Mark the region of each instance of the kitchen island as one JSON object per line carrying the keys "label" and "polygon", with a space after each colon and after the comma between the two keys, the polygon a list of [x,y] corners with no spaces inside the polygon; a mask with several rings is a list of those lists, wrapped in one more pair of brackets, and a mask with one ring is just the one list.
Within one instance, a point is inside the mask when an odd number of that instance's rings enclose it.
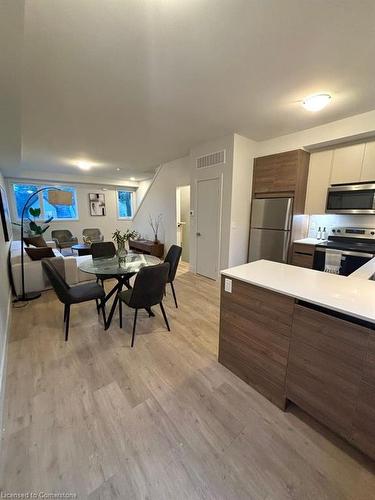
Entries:
{"label": "kitchen island", "polygon": [[222,271],[219,360],[225,366],[281,408],[285,410],[290,400],[375,459],[375,282],[370,279],[375,272],[375,258],[348,277],[329,274],[318,271],[262,260]]}

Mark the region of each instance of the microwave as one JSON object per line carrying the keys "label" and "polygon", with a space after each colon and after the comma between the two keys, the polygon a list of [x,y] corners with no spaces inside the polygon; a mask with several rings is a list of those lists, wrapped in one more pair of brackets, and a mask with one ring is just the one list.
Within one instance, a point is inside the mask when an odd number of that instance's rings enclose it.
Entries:
{"label": "microwave", "polygon": [[375,183],[364,183],[362,184],[338,185],[332,186],[328,189],[326,205],[326,213],[339,214],[375,214]]}

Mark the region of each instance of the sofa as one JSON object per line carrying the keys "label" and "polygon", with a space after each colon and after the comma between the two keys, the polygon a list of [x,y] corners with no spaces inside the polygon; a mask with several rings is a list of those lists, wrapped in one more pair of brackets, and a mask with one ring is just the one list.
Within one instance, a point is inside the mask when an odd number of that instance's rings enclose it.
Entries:
{"label": "sofa", "polygon": [[[74,285],[82,282],[95,280],[96,276],[80,271],[78,266],[81,261],[92,257],[88,256],[63,256],[56,247],[55,242],[50,241],[46,244],[52,248],[55,256],[57,264],[61,267],[65,275],[66,282],[70,285]],[[26,292],[41,291],[51,288],[50,284],[43,272],[40,260],[34,261],[28,256],[24,249],[25,290]],[[21,241],[13,241],[11,245],[10,254],[10,261],[11,269],[14,285],[17,295],[21,294]]]}

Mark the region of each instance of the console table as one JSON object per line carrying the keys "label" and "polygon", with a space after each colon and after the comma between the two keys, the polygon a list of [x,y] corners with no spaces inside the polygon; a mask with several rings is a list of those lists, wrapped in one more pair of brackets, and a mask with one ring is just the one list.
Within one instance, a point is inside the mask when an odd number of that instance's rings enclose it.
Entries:
{"label": "console table", "polygon": [[129,249],[136,252],[141,253],[148,254],[159,258],[163,258],[164,254],[164,244],[160,243],[156,243],[152,241],[148,240],[129,240]]}

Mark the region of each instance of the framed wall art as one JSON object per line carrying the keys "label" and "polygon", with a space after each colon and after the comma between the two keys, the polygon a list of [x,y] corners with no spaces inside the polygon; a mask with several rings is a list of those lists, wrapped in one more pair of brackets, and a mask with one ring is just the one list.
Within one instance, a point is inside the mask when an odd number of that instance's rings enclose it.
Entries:
{"label": "framed wall art", "polygon": [[90,193],[89,195],[90,213],[91,216],[105,216],[106,214],[105,195],[101,193]]}

